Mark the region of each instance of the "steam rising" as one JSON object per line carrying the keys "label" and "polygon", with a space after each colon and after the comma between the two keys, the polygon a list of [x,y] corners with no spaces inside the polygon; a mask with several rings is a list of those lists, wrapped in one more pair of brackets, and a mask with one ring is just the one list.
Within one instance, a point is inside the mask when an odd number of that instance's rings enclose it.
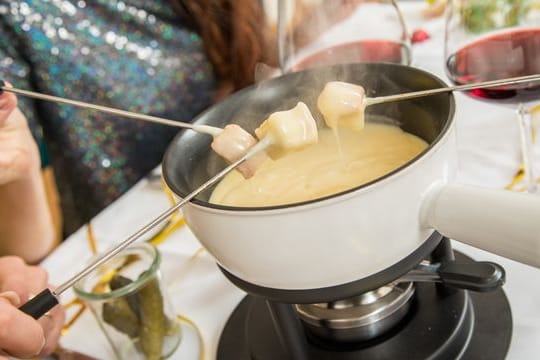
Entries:
{"label": "steam rising", "polygon": [[[342,81],[362,85],[370,97],[393,94],[443,86],[434,77],[419,70],[398,65],[386,64],[345,64],[313,69],[285,75],[265,81],[240,91],[208,110],[197,119],[197,124],[206,124],[222,127],[229,123],[236,123],[251,133],[273,112],[289,109],[295,106],[298,101],[303,101],[310,109],[319,127],[326,126],[316,106],[317,98],[327,81]],[[394,123],[399,119],[399,126],[405,130],[420,137],[429,143],[434,142],[448,122],[450,110],[449,95],[442,94],[408,101],[369,106],[366,115],[366,120],[372,122]],[[188,131],[174,141],[174,148],[170,155],[177,158],[179,174],[173,178],[180,188],[191,190],[205,181],[225,166],[224,161],[210,150],[210,137],[202,135],[187,136]],[[207,200],[211,189],[197,199]]]}

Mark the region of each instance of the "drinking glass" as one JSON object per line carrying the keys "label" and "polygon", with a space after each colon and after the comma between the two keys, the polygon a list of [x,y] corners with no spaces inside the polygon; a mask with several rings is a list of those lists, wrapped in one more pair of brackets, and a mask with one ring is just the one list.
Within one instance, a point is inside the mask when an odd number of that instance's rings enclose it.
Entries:
{"label": "drinking glass", "polygon": [[76,294],[87,306],[93,314],[118,359],[164,359],[173,354],[180,344],[182,336],[182,330],[180,322],[176,316],[161,278],[160,271],[161,256],[155,247],[146,243],[141,243],[125,249],[116,256],[99,267],[92,273],[80,281],[74,288]]}
{"label": "drinking glass", "polygon": [[363,62],[388,62],[408,65],[411,61],[410,41],[401,12],[394,0],[278,0],[278,43],[279,63],[282,73],[291,72],[322,65]]}
{"label": "drinking glass", "polygon": [[[512,77],[540,74],[540,0],[450,0],[446,16],[445,47],[446,70],[449,78],[456,84],[466,84]],[[532,82],[527,84],[484,89],[471,90],[467,94],[475,99],[510,106],[516,109],[519,127],[523,165],[525,174],[524,180],[527,191],[533,193],[537,191],[537,185],[533,167],[532,150],[532,130],[530,110],[533,102],[537,101],[540,95],[540,82]]]}

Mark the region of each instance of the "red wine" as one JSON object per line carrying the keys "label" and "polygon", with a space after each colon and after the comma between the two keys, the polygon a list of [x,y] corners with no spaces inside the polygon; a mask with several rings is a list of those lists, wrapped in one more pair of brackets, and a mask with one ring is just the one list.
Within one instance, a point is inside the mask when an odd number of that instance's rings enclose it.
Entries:
{"label": "red wine", "polygon": [[410,56],[408,48],[402,43],[386,40],[362,40],[360,41],[342,44],[324,49],[301,60],[291,68],[296,71],[317,66],[345,63],[366,62],[386,62],[402,64],[408,64],[410,60]]}
{"label": "red wine", "polygon": [[[455,84],[466,84],[512,77],[540,74],[540,28],[533,29],[521,29],[497,34],[482,38],[464,47],[451,56],[447,62],[448,75]],[[501,101],[511,103],[517,103],[540,99],[540,81],[533,84],[522,84],[513,86],[471,90],[468,95],[479,99]]]}

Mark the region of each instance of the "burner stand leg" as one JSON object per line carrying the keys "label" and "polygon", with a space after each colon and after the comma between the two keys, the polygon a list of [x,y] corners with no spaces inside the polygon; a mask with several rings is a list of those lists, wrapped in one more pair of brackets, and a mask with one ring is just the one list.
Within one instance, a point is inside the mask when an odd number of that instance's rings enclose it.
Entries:
{"label": "burner stand leg", "polygon": [[307,343],[302,326],[291,304],[280,303],[267,300],[265,300],[270,313],[275,330],[284,349],[289,354],[291,359],[300,360],[308,360]]}
{"label": "burner stand leg", "polygon": [[[430,257],[432,262],[440,262],[442,263],[455,260],[454,252],[451,245],[451,241],[448,238],[444,237],[432,253]],[[453,294],[458,291],[458,289],[447,286],[443,284],[436,284],[436,287],[439,294],[444,295],[449,295]]]}
{"label": "burner stand leg", "polygon": [[432,253],[431,256],[431,260],[434,262],[439,262],[450,261],[455,259],[452,247],[451,248],[451,243],[449,239],[445,237],[441,241]]}

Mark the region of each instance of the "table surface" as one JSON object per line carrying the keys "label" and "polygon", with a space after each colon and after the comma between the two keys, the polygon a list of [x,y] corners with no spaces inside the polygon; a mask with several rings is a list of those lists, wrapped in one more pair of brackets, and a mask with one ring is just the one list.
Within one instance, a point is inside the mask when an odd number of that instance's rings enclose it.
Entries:
{"label": "table surface", "polygon": [[[206,251],[198,252],[202,247],[187,227],[183,227],[172,234],[159,248],[164,258],[162,270],[169,294],[177,311],[192,320],[200,330],[203,338],[206,358],[214,359],[220,334],[230,314],[245,294],[228,282],[218,270],[214,260]],[[459,163],[458,180],[464,183],[502,189],[511,180],[519,165],[520,157],[517,122],[511,109],[478,102],[457,93],[457,123]],[[514,322],[513,337],[508,359],[535,359],[540,352],[540,282],[536,280],[540,275],[540,270],[453,241],[455,248],[478,260],[496,261],[507,270],[507,282],[504,289],[510,301]],[[169,202],[160,185],[145,179],[91,221],[100,252],[124,239],[169,206]],[[431,36],[430,40],[413,46],[413,65],[427,70],[445,79],[443,64],[443,22],[441,18],[430,20],[422,19],[419,13],[420,4],[406,2],[402,7],[409,29],[425,29]],[[81,228],[60,246],[42,263],[51,273],[51,283],[61,283],[81,268],[83,264],[91,255],[85,228]],[[90,313],[86,311],[61,339],[62,346],[103,359],[114,358],[109,346]],[[185,341],[171,359],[197,359],[200,353],[194,332],[187,331]],[[64,303],[72,299],[74,294],[70,290],[61,297]],[[540,158],[540,150],[538,145],[535,149],[536,159]]]}

